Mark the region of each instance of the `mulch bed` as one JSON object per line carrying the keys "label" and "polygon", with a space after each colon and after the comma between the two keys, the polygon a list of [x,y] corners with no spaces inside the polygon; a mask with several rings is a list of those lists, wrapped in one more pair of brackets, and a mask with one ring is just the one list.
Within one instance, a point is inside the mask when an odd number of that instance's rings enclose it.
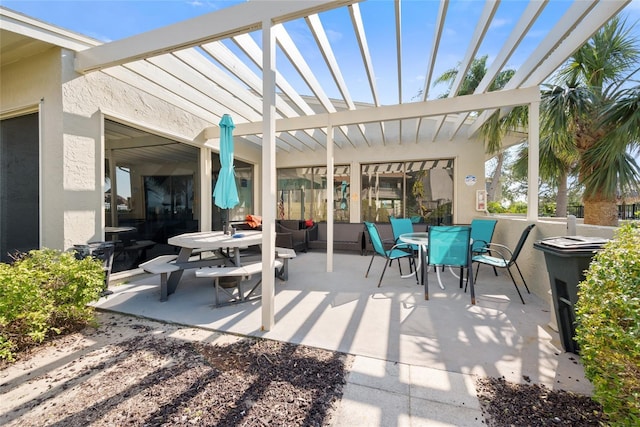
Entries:
{"label": "mulch bed", "polygon": [[587,396],[561,390],[552,390],[542,385],[534,384],[519,384],[508,382],[503,378],[481,378],[476,381],[476,388],[484,416],[488,426],[495,427],[528,426],[578,426],[583,427],[607,425],[607,418],[603,413],[600,405]]}
{"label": "mulch bed", "polygon": [[91,361],[65,371],[63,380],[55,378],[54,392],[28,402],[9,414],[0,415],[8,425],[28,426],[163,426],[321,426],[330,424],[332,410],[341,397],[349,357],[343,354],[308,347],[257,339],[243,339],[231,344],[218,345],[142,335],[103,347],[82,357]]}
{"label": "mulch bed", "polygon": [[[7,363],[0,363],[0,410],[0,425],[18,426],[199,426],[328,426],[342,395],[352,356],[316,348],[267,340],[235,337],[214,345],[197,336],[196,329],[109,315],[104,327],[59,338],[35,351],[21,355],[21,367],[16,374]],[[594,426],[607,425],[600,405],[586,396],[533,384],[513,384],[502,378],[479,378],[475,384],[486,424],[494,427],[527,426]],[[37,359],[44,354],[52,359]]]}

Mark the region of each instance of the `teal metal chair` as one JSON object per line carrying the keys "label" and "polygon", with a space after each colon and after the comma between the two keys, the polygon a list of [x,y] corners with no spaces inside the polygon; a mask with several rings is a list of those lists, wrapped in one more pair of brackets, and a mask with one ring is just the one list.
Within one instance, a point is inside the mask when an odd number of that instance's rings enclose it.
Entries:
{"label": "teal metal chair", "polygon": [[476,277],[481,264],[489,265],[495,268],[503,268],[507,270],[523,304],[525,303],[519,288],[511,271],[511,267],[515,266],[519,274],[528,293],[530,293],[529,289],[516,261],[522,249],[527,238],[531,231],[535,226],[535,224],[530,224],[524,229],[514,250],[512,251],[505,245],[490,243],[486,245],[484,254],[474,255],[472,259],[473,263],[478,263],[478,267],[476,270]]}
{"label": "teal metal chair", "polygon": [[[395,244],[401,243],[399,239],[400,235],[414,232],[413,225],[410,218],[398,218],[390,217],[390,222],[392,229]],[[419,248],[417,245],[410,245],[414,252],[417,252]]]}
{"label": "teal metal chair", "polygon": [[[408,258],[410,271],[413,271],[413,267],[415,267],[415,261],[411,245],[405,244],[403,243],[394,245],[391,249],[385,250],[379,233],[375,224],[368,222],[364,223],[374,250],[369,266],[365,275],[367,278],[374,259],[377,255],[385,258],[385,264],[377,286],[380,287],[384,274],[388,265],[390,265],[392,261],[404,258]],[[399,263],[400,274],[402,274],[401,267]],[[417,273],[416,275],[416,282],[417,280]]]}
{"label": "teal metal chair", "polygon": [[473,239],[472,248],[472,252],[475,254],[486,253],[486,246],[491,242],[495,229],[497,223],[497,219],[473,219],[471,223],[471,238]]}
{"label": "teal metal chair", "polygon": [[[475,305],[474,277],[472,271],[471,242],[471,227],[467,226],[431,226],[429,229],[428,246],[427,253],[426,265],[433,265],[437,274],[437,268],[441,266],[460,267],[461,269],[468,268],[467,280],[470,290],[471,300],[471,304]],[[429,300],[428,285],[428,275],[426,275],[426,280],[424,280],[425,294],[425,300]],[[422,268],[422,274],[425,275],[425,268]],[[460,277],[461,284],[463,280],[463,273]]]}
{"label": "teal metal chair", "polygon": [[[491,243],[497,222],[497,219],[473,219],[471,223],[472,254],[472,255],[476,255],[491,254],[486,247]],[[494,266],[494,273],[497,277],[497,271]]]}

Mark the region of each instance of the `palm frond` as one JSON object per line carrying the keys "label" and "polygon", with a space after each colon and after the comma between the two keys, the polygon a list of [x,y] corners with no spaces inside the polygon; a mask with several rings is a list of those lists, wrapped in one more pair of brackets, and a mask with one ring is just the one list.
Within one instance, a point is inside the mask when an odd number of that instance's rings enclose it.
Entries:
{"label": "palm frond", "polygon": [[585,196],[592,197],[599,195],[605,197],[613,197],[621,191],[640,191],[640,168],[635,160],[630,154],[624,151],[622,152],[610,149],[610,141],[608,137],[600,141],[589,150],[582,154],[580,172],[581,170],[581,182],[585,187]]}

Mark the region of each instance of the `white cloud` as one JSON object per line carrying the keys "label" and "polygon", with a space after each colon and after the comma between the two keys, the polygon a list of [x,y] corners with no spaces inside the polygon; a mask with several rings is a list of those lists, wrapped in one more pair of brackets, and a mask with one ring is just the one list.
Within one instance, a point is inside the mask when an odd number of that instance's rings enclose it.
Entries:
{"label": "white cloud", "polygon": [[335,42],[339,41],[343,38],[343,34],[340,32],[333,30],[327,29],[325,32],[330,42]]}
{"label": "white cloud", "polygon": [[495,29],[500,28],[508,24],[509,24],[510,20],[506,19],[497,19],[493,20],[490,26],[490,29]]}
{"label": "white cloud", "polygon": [[446,36],[456,36],[458,32],[450,28],[445,28],[444,31]]}

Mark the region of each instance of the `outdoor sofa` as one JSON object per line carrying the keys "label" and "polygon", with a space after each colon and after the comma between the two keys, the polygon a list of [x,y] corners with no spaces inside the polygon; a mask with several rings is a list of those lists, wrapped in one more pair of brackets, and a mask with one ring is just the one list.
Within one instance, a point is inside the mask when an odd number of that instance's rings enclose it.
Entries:
{"label": "outdoor sofa", "polygon": [[[334,223],[334,251],[341,251],[356,252],[362,255],[364,250],[364,227],[363,223]],[[326,250],[327,246],[327,222],[319,222],[307,230],[309,239],[308,244],[309,249],[319,249]]]}

